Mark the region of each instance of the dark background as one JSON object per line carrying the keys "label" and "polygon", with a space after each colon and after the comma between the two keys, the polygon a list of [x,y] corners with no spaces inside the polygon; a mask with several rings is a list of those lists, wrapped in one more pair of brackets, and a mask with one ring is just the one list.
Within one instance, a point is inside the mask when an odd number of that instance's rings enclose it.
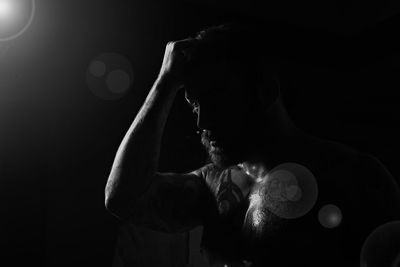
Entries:
{"label": "dark background", "polygon": [[[49,266],[111,266],[118,221],[104,209],[104,188],[114,155],[123,136],[141,105],[158,73],[166,43],[171,40],[181,39],[207,26],[235,18],[252,17],[268,23],[262,37],[278,43],[279,52],[284,58],[281,76],[282,88],[289,111],[296,124],[310,133],[347,144],[357,149],[377,156],[396,177],[400,177],[397,153],[400,147],[398,120],[400,56],[398,37],[400,24],[399,7],[388,1],[283,1],[267,3],[263,1],[217,1],[107,0],[59,1],[37,0],[37,11],[32,26],[16,40],[0,43],[0,251],[2,261],[9,262],[14,266],[45,264]],[[204,156],[195,133],[195,118],[184,102],[181,92],[175,102],[166,131],[160,166],[161,170],[184,171],[201,166]],[[85,77],[89,64],[94,57],[107,52],[119,53],[129,59],[134,70],[134,81],[128,93],[114,101],[98,98],[88,88]]]}

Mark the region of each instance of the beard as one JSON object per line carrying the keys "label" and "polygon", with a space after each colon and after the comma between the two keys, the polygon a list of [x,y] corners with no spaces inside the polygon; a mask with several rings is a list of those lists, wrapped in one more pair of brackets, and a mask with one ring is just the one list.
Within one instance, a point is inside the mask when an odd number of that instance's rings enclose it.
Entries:
{"label": "beard", "polygon": [[[241,163],[246,157],[246,151],[243,142],[244,139],[239,136],[239,137],[234,138],[230,135],[225,134],[224,136],[218,135],[216,137],[215,133],[208,130],[204,130],[201,135],[201,141],[208,155],[208,161],[219,167],[224,168]],[[230,136],[230,138],[226,137]]]}

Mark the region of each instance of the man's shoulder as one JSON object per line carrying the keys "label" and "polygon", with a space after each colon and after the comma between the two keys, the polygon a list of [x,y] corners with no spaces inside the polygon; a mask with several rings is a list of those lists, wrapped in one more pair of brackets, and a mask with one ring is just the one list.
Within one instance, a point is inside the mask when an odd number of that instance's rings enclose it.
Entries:
{"label": "man's shoulder", "polygon": [[317,160],[323,166],[316,175],[320,191],[319,199],[323,202],[332,202],[337,204],[340,208],[346,221],[343,230],[352,232],[356,231],[360,238],[364,238],[374,229],[380,225],[387,222],[400,219],[400,191],[398,183],[384,164],[378,157],[370,153],[359,151],[344,144],[332,141],[323,141],[318,146],[317,150],[320,156]]}
{"label": "man's shoulder", "polygon": [[328,140],[322,140],[320,139],[314,143],[313,148],[315,152],[315,156],[320,160],[330,164],[331,166],[342,165],[346,165],[353,162],[357,161],[360,155],[360,152],[353,148],[348,145],[336,141]]}
{"label": "man's shoulder", "polygon": [[334,141],[323,140],[317,143],[315,151],[316,151],[316,159],[326,172],[330,172],[336,175],[340,174],[340,176],[358,183],[362,181],[365,184],[375,184],[384,183],[396,186],[396,182],[386,167],[378,157],[370,153],[359,151],[345,144]]}
{"label": "man's shoulder", "polygon": [[390,173],[380,159],[372,154],[371,153],[363,152],[357,150],[348,145],[334,141],[324,140],[316,144],[316,154],[317,158],[321,163],[321,165],[326,165],[332,170],[337,169],[341,171],[348,168],[348,174],[354,175],[358,173],[365,177],[377,178],[380,177],[392,178]]}
{"label": "man's shoulder", "polygon": [[328,159],[332,162],[342,163],[348,165],[356,167],[360,167],[370,169],[381,170],[385,168],[379,159],[371,153],[365,152],[360,151],[346,144],[335,141],[325,140],[320,143],[320,148],[325,159]]}
{"label": "man's shoulder", "polygon": [[373,154],[359,151],[347,145],[338,142],[323,140],[316,144],[316,165],[320,166],[319,170],[324,179],[331,180],[344,186],[343,190],[347,189],[371,196],[379,197],[381,194],[385,194],[400,199],[400,195],[398,181],[396,181],[387,168],[378,157]]}
{"label": "man's shoulder", "polygon": [[385,166],[377,157],[366,153],[359,153],[357,159],[353,165],[350,180],[351,182],[349,188],[353,197],[349,203],[353,214],[354,222],[358,222],[359,226],[363,223],[365,228],[371,227],[369,229],[375,228],[384,223],[400,219],[400,189],[398,183]]}
{"label": "man's shoulder", "polygon": [[217,167],[212,163],[208,163],[191,172],[189,173],[195,175],[204,179],[206,179],[207,175],[210,171],[215,170]]}
{"label": "man's shoulder", "polygon": [[334,142],[329,143],[330,149],[334,152],[332,158],[336,165],[332,170],[333,176],[340,181],[342,185],[346,185],[343,189],[346,195],[352,196],[351,200],[354,207],[367,214],[369,210],[373,209],[377,217],[388,220],[395,219],[400,219],[400,191],[398,182],[379,158],[371,153],[361,152],[342,144]]}
{"label": "man's shoulder", "polygon": [[[379,202],[379,201],[375,199],[385,200],[385,198],[388,202],[386,203],[387,207],[391,206],[395,206],[400,208],[400,191],[398,182],[391,174],[386,167],[377,157],[370,154],[363,153],[359,153],[359,156],[353,168],[354,177],[357,177],[356,181],[364,188],[366,192],[375,197],[374,199]],[[389,201],[394,201],[390,203]]]}
{"label": "man's shoulder", "polygon": [[202,180],[209,188],[210,189],[214,189],[217,185],[216,181],[218,176],[223,170],[214,164],[212,163],[207,163],[201,167],[189,173],[196,176]]}

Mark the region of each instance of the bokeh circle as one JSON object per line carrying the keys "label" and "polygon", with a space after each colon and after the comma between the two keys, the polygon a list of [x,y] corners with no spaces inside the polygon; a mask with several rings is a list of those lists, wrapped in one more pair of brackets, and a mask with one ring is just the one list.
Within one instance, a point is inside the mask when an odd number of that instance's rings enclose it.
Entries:
{"label": "bokeh circle", "polygon": [[327,228],[334,228],[338,227],[341,223],[342,219],[342,213],[340,209],[336,206],[332,204],[330,204],[323,206],[319,211],[318,215],[318,219],[321,225]]}
{"label": "bokeh circle", "polygon": [[265,206],[274,214],[282,218],[289,219],[293,219],[301,217],[308,213],[314,206],[317,200],[318,194],[318,188],[316,180],[314,176],[310,170],[301,164],[288,162],[281,164],[272,169],[264,180],[265,185],[261,186],[264,188],[262,193],[266,196]]}
{"label": "bokeh circle", "polygon": [[360,261],[360,267],[398,267],[400,259],[400,221],[393,221],[384,224],[378,227],[368,236],[363,245],[361,250]]}
{"label": "bokeh circle", "polygon": [[129,75],[126,71],[118,69],[119,70],[114,70],[109,73],[107,77],[106,82],[110,91],[117,94],[122,94],[126,92],[129,88],[131,82],[130,79]]}
{"label": "bokeh circle", "polygon": [[115,100],[124,96],[132,86],[134,79],[134,71],[131,63],[127,58],[117,53],[105,53],[94,58],[88,65],[86,76],[87,85],[93,94],[102,99],[107,100]]}
{"label": "bokeh circle", "polygon": [[106,65],[105,63],[101,61],[95,60],[96,61],[92,61],[89,67],[89,73],[96,77],[101,77],[105,75],[106,71]]}

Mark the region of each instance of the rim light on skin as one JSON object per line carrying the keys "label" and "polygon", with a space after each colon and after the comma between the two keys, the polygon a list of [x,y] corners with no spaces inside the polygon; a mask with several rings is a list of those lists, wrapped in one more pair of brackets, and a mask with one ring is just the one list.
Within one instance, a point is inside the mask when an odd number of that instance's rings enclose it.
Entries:
{"label": "rim light on skin", "polygon": [[[36,5],[35,0],[29,0],[32,4],[30,15],[30,16],[27,23],[25,25],[20,31],[13,35],[6,37],[0,37],[0,42],[5,41],[9,41],[17,38],[25,32],[29,27],[32,23],[35,13],[36,9]],[[2,0],[0,0],[0,4],[3,3],[4,7],[4,9],[9,8],[11,9],[13,7],[8,7],[8,1]],[[12,0],[9,0],[10,4]],[[3,11],[6,12],[6,10]]]}

